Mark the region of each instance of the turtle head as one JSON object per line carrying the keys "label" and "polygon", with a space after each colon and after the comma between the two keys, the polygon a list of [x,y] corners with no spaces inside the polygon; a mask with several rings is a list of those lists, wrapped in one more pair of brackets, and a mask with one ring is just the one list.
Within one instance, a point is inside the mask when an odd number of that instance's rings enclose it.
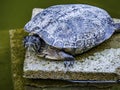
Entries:
{"label": "turtle head", "polygon": [[33,52],[39,53],[41,45],[41,41],[39,36],[37,35],[30,35],[25,37],[24,36],[23,42],[24,46],[28,51]]}

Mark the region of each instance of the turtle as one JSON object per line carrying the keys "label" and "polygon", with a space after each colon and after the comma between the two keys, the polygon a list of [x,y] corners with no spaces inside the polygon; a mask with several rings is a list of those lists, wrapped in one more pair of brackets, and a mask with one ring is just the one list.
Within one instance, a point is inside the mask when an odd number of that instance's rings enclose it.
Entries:
{"label": "turtle", "polygon": [[67,67],[73,67],[75,59],[75,56],[83,53],[98,45],[111,37],[114,32],[116,31],[120,32],[120,23],[115,23],[111,17],[108,13],[108,12],[103,9],[100,8],[95,6],[84,4],[64,4],[62,5],[57,5],[51,6],[47,8],[40,12],[36,15],[24,26],[24,30],[29,33],[29,35],[24,37],[23,41],[24,45],[25,48],[29,49],[29,51],[35,52],[37,56],[42,57],[46,59],[53,60],[63,60],[64,62],[64,66]]}

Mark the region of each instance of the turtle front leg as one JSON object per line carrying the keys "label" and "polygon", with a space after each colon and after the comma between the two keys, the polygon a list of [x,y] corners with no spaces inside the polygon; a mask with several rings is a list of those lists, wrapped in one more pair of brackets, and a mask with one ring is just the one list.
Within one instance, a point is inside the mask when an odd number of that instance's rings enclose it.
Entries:
{"label": "turtle front leg", "polygon": [[64,60],[64,65],[66,68],[73,67],[75,59],[73,56],[62,51],[54,49],[46,49],[48,50],[44,50],[41,54],[38,54],[39,57],[43,57],[50,60]]}

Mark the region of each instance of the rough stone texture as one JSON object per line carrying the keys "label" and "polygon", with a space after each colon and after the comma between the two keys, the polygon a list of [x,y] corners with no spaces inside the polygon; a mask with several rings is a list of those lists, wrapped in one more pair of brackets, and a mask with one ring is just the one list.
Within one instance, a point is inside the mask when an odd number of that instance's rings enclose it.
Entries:
{"label": "rough stone texture", "polygon": [[9,31],[10,37],[11,52],[11,65],[13,78],[14,90],[24,90],[24,82],[25,82],[22,76],[23,72],[23,67],[22,69],[24,60],[25,51],[22,45],[22,41],[21,41],[24,36],[27,35],[23,30],[24,29],[18,29],[16,30],[11,30]]}
{"label": "rough stone texture", "polygon": [[91,72],[96,73],[94,72],[109,73],[116,73],[116,67],[117,69],[120,65],[120,48],[116,49],[110,48],[112,49],[107,49],[100,52],[97,52],[92,55],[87,57],[80,61],[84,61],[82,62],[79,61],[81,60],[76,60],[74,65],[73,68],[68,68],[70,69],[65,68],[64,65],[63,61],[52,61],[41,59],[34,55],[34,53],[27,52],[25,58],[26,56],[24,67],[24,71],[29,71],[27,70],[35,71],[39,71],[50,72],[54,71],[55,72],[61,72],[61,71],[65,73],[70,72]]}
{"label": "rough stone texture", "polygon": [[[114,35],[111,38],[102,44],[98,46],[83,54],[76,57],[77,60],[76,60],[73,68],[68,69],[64,68],[64,66],[63,61],[58,61],[60,62],[55,61],[51,61],[36,57],[34,54],[35,53],[26,52],[25,60],[24,65],[24,77],[27,78],[40,78],[47,79],[45,78],[56,79],[64,79],[81,80],[114,80],[115,78],[111,76],[111,74],[114,76],[118,76],[115,74],[119,74],[119,68],[118,68],[120,65],[120,43],[119,38],[120,40],[120,35],[119,33]],[[43,10],[44,9],[34,9],[33,12],[33,16],[37,14],[39,12]],[[114,18],[115,22],[119,22],[119,20]],[[109,76],[111,77],[108,77]]]}

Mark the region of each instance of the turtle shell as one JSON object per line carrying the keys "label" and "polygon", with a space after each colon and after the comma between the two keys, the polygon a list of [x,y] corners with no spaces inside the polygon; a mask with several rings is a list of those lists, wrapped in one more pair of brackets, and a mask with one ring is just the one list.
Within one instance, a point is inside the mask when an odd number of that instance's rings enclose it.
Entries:
{"label": "turtle shell", "polygon": [[113,34],[114,30],[113,21],[112,19],[106,11],[97,7],[83,4],[70,4],[68,5],[60,5],[52,6],[43,10],[43,11],[39,13],[35,16],[26,24],[24,28],[27,32],[32,33],[38,34],[48,45],[59,48],[90,48],[94,46],[99,44],[110,37]]}

